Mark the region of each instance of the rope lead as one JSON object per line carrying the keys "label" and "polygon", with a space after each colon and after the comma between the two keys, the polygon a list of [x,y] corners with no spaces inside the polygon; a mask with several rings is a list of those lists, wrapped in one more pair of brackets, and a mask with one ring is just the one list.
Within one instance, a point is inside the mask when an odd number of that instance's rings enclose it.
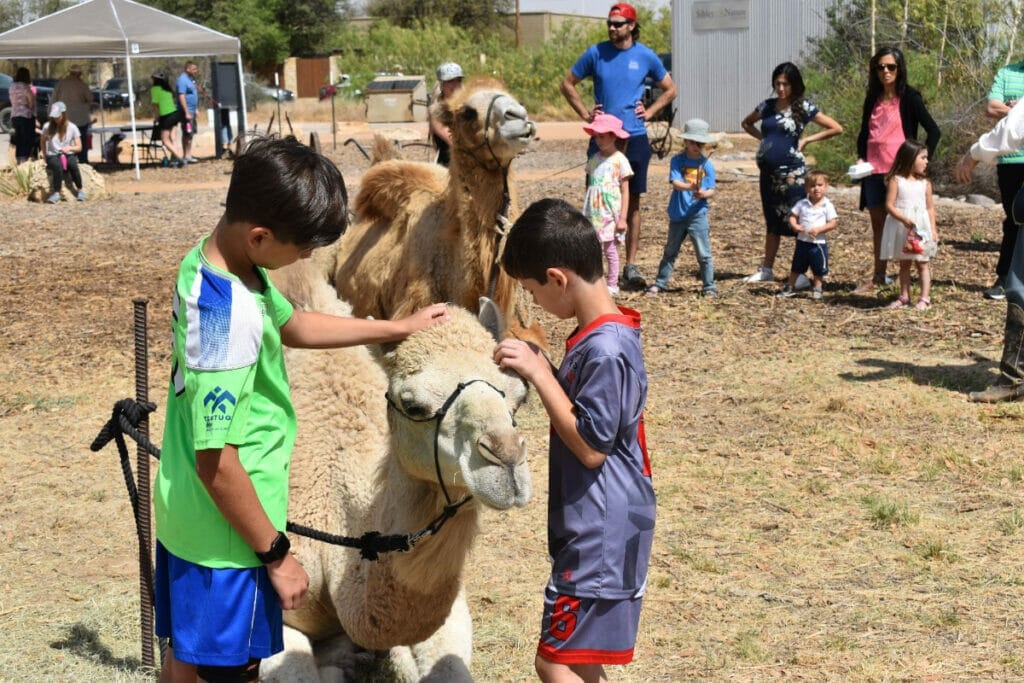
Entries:
{"label": "rope lead", "polygon": [[[128,398],[115,402],[110,419],[102,428],[90,446],[91,451],[98,452],[112,440],[117,444],[123,475],[136,522],[136,532],[141,535],[138,516],[140,503],[137,487],[124,436],[130,437],[154,458],[160,459],[161,450],[139,432],[138,425],[149,414],[156,410],[156,405],[149,402],[140,402]],[[397,551],[409,551],[422,539],[438,532],[447,520],[454,516],[460,507],[472,498],[468,497],[456,503],[448,502],[439,515],[420,531],[409,534],[384,535],[376,531],[366,532],[359,538],[331,534],[288,521],[285,530],[325,543],[358,549],[362,558],[369,561],[377,561],[381,554]],[[152,573],[148,578],[151,592]],[[446,500],[449,494],[444,490]]]}

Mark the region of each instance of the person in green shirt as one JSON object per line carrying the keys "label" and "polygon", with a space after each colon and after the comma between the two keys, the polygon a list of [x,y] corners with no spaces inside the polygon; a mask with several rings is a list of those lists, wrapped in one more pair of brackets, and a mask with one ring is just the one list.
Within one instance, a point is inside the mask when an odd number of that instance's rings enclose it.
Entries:
{"label": "person in green shirt", "polygon": [[434,304],[398,321],[359,319],[295,310],[269,280],[266,272],[310,256],[314,248],[336,242],[347,226],[347,196],[342,176],[332,162],[293,139],[259,138],[235,161],[224,212],[213,231],[184,257],[177,276],[172,311],[172,363],[161,459],[154,486],[156,530],[156,634],[170,640],[160,681],[257,681],[260,660],[283,650],[282,609],[297,609],[307,596],[308,575],[289,550],[286,525],[289,468],[296,427],[282,347],[327,348],[396,341],[449,318],[445,304]]}
{"label": "person in green shirt", "polygon": [[183,119],[183,115],[177,104],[177,100],[164,72],[158,71],[152,74],[151,102],[156,126],[160,133],[161,142],[173,158],[171,166],[182,167],[187,166],[182,149],[175,139],[174,131]]}

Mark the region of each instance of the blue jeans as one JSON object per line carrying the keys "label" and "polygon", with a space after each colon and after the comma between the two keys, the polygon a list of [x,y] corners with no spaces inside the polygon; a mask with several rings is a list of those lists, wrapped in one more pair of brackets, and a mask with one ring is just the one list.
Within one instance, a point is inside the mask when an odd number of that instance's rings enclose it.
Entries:
{"label": "blue jeans", "polygon": [[703,211],[680,221],[670,221],[668,235],[662,258],[659,265],[655,283],[657,287],[663,290],[667,288],[683,241],[688,235],[691,239],[699,268],[704,292],[716,292],[714,277],[713,261],[710,247],[709,224],[707,212]]}

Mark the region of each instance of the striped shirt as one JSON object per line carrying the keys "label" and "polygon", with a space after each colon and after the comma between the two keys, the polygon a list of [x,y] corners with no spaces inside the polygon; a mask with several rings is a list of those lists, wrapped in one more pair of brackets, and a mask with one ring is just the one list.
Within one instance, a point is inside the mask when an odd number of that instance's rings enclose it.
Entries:
{"label": "striped shirt", "polygon": [[[1012,103],[1019,99],[1024,99],[1024,61],[1008,65],[1000,69],[997,74],[988,95],[988,100],[997,100],[1012,106]],[[1024,163],[1024,149],[1018,152],[1001,156],[998,162],[1000,164],[1017,164]]]}

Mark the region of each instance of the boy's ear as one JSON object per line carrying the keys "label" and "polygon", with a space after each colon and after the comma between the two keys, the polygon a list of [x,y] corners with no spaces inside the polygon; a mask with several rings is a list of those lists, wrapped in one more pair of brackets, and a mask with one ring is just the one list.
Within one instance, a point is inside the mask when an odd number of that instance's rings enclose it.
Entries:
{"label": "boy's ear", "polygon": [[551,267],[546,270],[545,273],[548,280],[554,280],[557,285],[561,288],[564,288],[567,284],[569,279],[568,274],[563,268]]}
{"label": "boy's ear", "polygon": [[273,239],[273,232],[268,228],[254,224],[249,224],[246,229],[246,240],[254,246],[257,246],[270,239]]}

